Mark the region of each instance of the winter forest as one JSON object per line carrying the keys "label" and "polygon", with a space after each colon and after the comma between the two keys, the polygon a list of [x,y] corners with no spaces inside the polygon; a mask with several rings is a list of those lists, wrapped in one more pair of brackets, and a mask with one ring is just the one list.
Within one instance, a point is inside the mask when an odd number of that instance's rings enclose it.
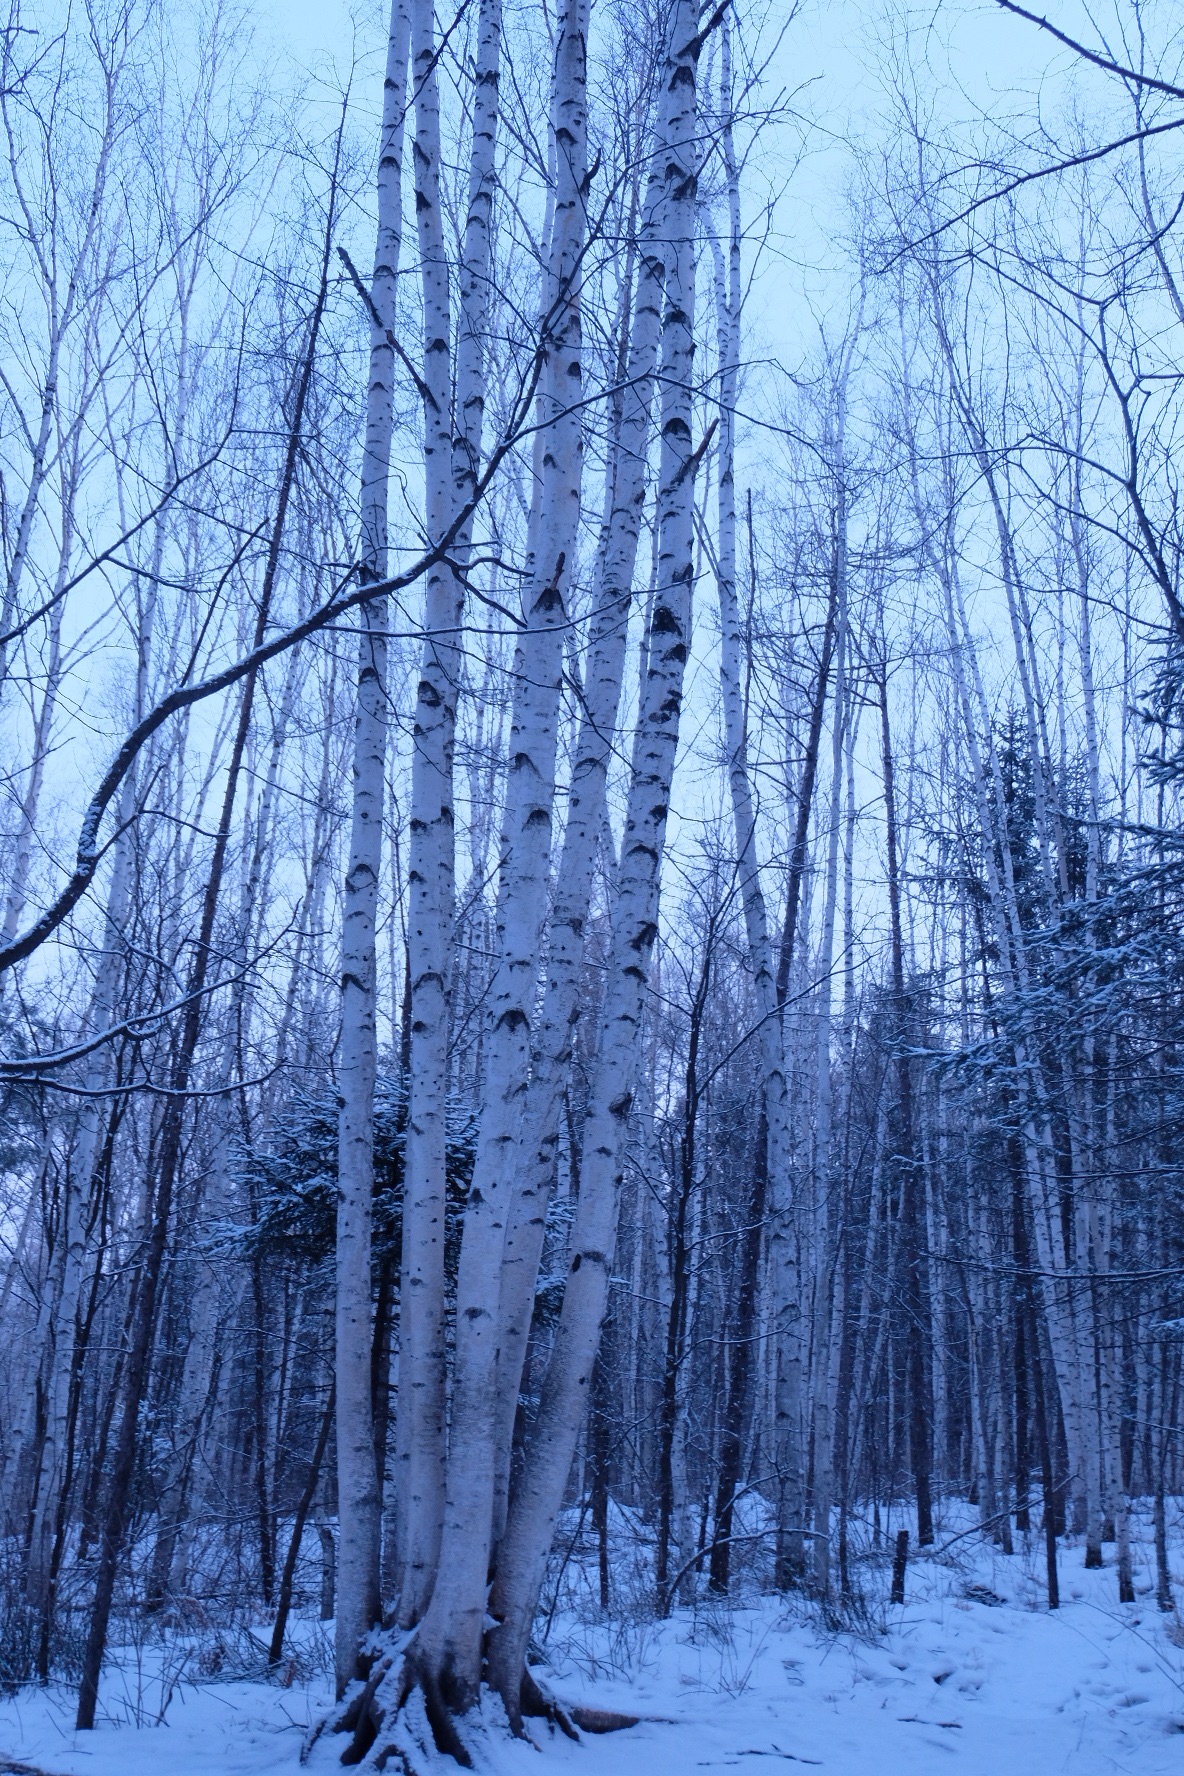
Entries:
{"label": "winter forest", "polygon": [[799,0],[393,0],[294,24],[268,0],[9,0],[0,56],[0,1769],[55,1772],[538,1769],[667,1776],[770,1757],[831,1769],[1174,1770],[1184,1714],[1184,746],[1184,20],[1169,0],[1065,0],[1047,16],[1014,0]]}

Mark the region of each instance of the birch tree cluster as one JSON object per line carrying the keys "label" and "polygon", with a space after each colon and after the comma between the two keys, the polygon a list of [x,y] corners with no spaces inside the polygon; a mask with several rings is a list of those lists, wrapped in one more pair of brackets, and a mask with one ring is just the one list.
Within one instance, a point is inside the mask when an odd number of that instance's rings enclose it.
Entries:
{"label": "birch tree cluster", "polygon": [[[1112,1565],[1118,1600],[1150,1587],[1170,1611],[1181,1471],[1184,603],[1179,486],[1184,389],[1183,67],[1167,10],[1124,0],[1114,36],[1078,42],[1015,5],[1049,64],[1041,87],[968,122],[935,101],[928,43],[885,14],[877,118],[842,148],[817,264],[806,265],[787,221],[818,122],[785,83],[799,19],[734,1],[560,0],[554,7],[399,0],[350,63],[278,98],[261,21],[226,0],[193,17],[152,0],[21,8],[0,29],[4,290],[0,314],[0,889],[0,1683],[76,1683],[79,1727],[94,1726],[110,1666],[130,1643],[243,1629],[264,1671],[303,1654],[306,1617],[330,1623],[338,1705],[323,1724],[345,1762],[422,1770],[438,1750],[469,1766],[494,1693],[512,1732],[531,1714],[604,1730],[549,1694],[544,1646],[557,1610],[636,1620],[769,1589],[837,1621],[870,1622],[904,1583],[906,1551],[940,1550],[967,1514],[1003,1554],[1038,1558],[1052,1609],[1068,1568]],[[1132,1513],[1152,1520],[1154,1572],[1132,1553]]]}

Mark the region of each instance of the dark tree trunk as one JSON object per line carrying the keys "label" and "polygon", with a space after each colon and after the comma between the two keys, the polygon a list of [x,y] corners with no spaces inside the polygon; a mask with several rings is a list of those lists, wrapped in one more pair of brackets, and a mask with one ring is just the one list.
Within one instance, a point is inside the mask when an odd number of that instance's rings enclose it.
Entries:
{"label": "dark tree trunk", "polygon": [[261,1261],[256,1256],[251,1264],[254,1323],[252,1330],[252,1400],[254,1412],[254,1454],[253,1477],[260,1556],[261,1593],[264,1605],[270,1609],[274,1597],[275,1556],[267,1470],[266,1351],[265,1305]]}
{"label": "dark tree trunk", "polygon": [[1043,1525],[1045,1541],[1048,1604],[1049,1610],[1059,1608],[1059,1585],[1056,1542],[1058,1522],[1056,1488],[1046,1399],[1044,1370],[1035,1336],[1034,1309],[1029,1324],[1033,1379],[1032,1389],[1036,1432],[1041,1469],[1043,1500]]}
{"label": "dark tree trunk", "polygon": [[671,1289],[659,1423],[658,1525],[655,1576],[659,1615],[668,1615],[672,1601],[669,1589],[671,1532],[674,1506],[673,1455],[677,1424],[678,1386],[685,1341],[689,1283],[687,1221],[695,1182],[696,1136],[699,1096],[698,1055],[711,977],[714,930],[713,920],[707,932],[703,961],[691,1008],[685,1080],[685,1097],[673,1217],[669,1237],[669,1269]]}
{"label": "dark tree trunk", "polygon": [[903,1297],[906,1317],[905,1338],[906,1385],[908,1400],[908,1439],[915,1487],[919,1546],[930,1546],[934,1540],[932,1506],[932,1363],[928,1347],[931,1328],[926,1252],[925,1180],[916,1150],[912,1076],[908,1047],[914,1034],[905,985],[896,799],[885,665],[882,669],[880,697],[893,986],[898,1051],[897,1074],[898,1145],[901,1180],[900,1208]]}
{"label": "dark tree trunk", "polygon": [[267,1662],[274,1667],[281,1658],[286,1624],[290,1610],[295,1569],[306,1520],[316,1492],[323,1460],[333,1422],[336,1403],[336,1390],[333,1382],[323,1413],[305,1487],[297,1506],[291,1538],[281,1575],[276,1617]]}
{"label": "dark tree trunk", "polygon": [[906,1528],[897,1532],[894,1554],[891,1581],[890,1603],[903,1605],[905,1599],[905,1583],[909,1543],[909,1535]]}
{"label": "dark tree trunk", "polygon": [[601,1347],[593,1373],[588,1428],[588,1456],[591,1473],[590,1510],[593,1533],[597,1539],[599,1595],[600,1609],[606,1612],[610,1606],[610,1562],[608,1512],[609,1499],[610,1417],[605,1356],[606,1333],[602,1331]]}
{"label": "dark tree trunk", "polygon": [[763,1110],[759,1118],[755,1146],[752,1190],[741,1248],[740,1274],[727,1368],[727,1384],[722,1426],[713,1540],[709,1568],[710,1589],[719,1595],[728,1593],[734,1502],[741,1469],[744,1422],[750,1397],[768,1171],[766,1122]]}
{"label": "dark tree trunk", "polygon": [[790,856],[786,909],[779,951],[776,981],[777,1006],[784,1007],[791,974],[802,885],[806,866],[809,826],[829,679],[833,656],[838,604],[838,575],[832,576],[818,671],[813,690],[801,782],[797,798],[794,838]]}

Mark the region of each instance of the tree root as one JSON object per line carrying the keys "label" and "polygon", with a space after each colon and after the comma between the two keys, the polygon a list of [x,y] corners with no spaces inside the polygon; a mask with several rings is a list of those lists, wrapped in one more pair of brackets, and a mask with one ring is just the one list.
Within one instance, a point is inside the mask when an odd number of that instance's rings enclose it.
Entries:
{"label": "tree root", "polygon": [[579,1730],[596,1735],[627,1729],[637,1725],[641,1717],[628,1715],[614,1711],[580,1705],[563,1704],[543,1690],[528,1667],[524,1672],[521,1689],[521,1708],[524,1715],[545,1718],[558,1727],[570,1738],[578,1740]]}
{"label": "tree root", "polygon": [[[391,1728],[376,1741],[370,1767],[380,1771],[393,1767],[404,1776],[428,1776],[439,1747],[435,1738],[435,1729],[430,1719],[422,1690],[416,1687],[406,1699],[394,1717]],[[465,1767],[471,1767],[471,1759],[464,1747]]]}
{"label": "tree root", "polygon": [[[465,1727],[472,1723],[480,1732],[486,1724],[476,1709],[471,1716],[457,1717],[443,1696],[437,1672],[415,1654],[414,1635],[407,1635],[400,1644],[375,1655],[366,1680],[352,1687],[337,1714],[323,1717],[307,1739],[300,1755],[304,1763],[323,1731],[350,1735],[339,1759],[343,1766],[376,1771],[397,1771],[402,1776],[430,1776],[440,1753],[451,1757],[459,1767],[472,1770],[476,1761]],[[520,1737],[527,1737],[521,1716],[543,1719],[577,1743],[582,1732],[602,1734],[633,1727],[641,1718],[605,1709],[562,1703],[544,1689],[528,1668],[521,1681],[520,1714],[507,1716],[493,1691],[485,1692],[502,1725]]]}
{"label": "tree root", "polygon": [[393,1767],[408,1776],[427,1776],[438,1754],[446,1754],[465,1770],[473,1768],[474,1759],[456,1718],[442,1696],[437,1674],[415,1655],[411,1636],[395,1655],[377,1660],[368,1680],[351,1699],[336,1724],[336,1730],[351,1733],[351,1739],[339,1758],[342,1765],[380,1771]]}
{"label": "tree root", "polygon": [[427,1721],[437,1750],[452,1756],[461,1767],[469,1769],[473,1768],[473,1759],[461,1736],[456,1720],[444,1699],[435,1669],[418,1668],[414,1674],[414,1681],[422,1699]]}
{"label": "tree root", "polygon": [[642,1718],[604,1709],[577,1706],[570,1709],[570,1716],[577,1727],[590,1734],[606,1734],[635,1727]]}
{"label": "tree root", "polygon": [[560,1729],[567,1737],[578,1742],[579,1734],[570,1711],[542,1689],[530,1669],[526,1667],[523,1673],[520,1695],[521,1714],[534,1718],[543,1718]]}
{"label": "tree root", "polygon": [[396,1720],[406,1698],[408,1688],[405,1653],[401,1649],[389,1656],[376,1659],[365,1683],[351,1696],[347,1705],[333,1725],[333,1731],[350,1734],[350,1742],[341,1753],[340,1761],[343,1766],[359,1766],[368,1760],[378,1741],[386,1722]]}
{"label": "tree root", "polygon": [[[373,1743],[381,1727],[385,1712],[378,1698],[395,1668],[402,1666],[402,1660],[397,1656],[376,1659],[365,1682],[353,1697],[336,1724],[334,1731],[352,1733],[351,1743],[341,1755],[342,1765],[360,1764]],[[395,1681],[400,1679],[396,1670]]]}

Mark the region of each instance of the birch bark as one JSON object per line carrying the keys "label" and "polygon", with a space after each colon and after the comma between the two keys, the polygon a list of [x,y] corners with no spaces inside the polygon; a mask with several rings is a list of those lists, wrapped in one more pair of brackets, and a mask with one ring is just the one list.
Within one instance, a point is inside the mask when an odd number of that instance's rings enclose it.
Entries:
{"label": "birch bark", "polygon": [[[444,1225],[446,1062],[453,885],[452,757],[459,658],[455,638],[464,590],[459,576],[437,570],[429,581],[425,614],[428,631],[416,721],[410,871],[413,917],[409,951],[411,982],[410,1098],[397,1439],[398,1618],[403,1627],[419,1622],[434,1592],[446,1512],[443,1229]],[[425,310],[425,464],[428,479],[429,529],[436,534],[433,512],[446,513],[448,490],[442,482],[444,434],[450,411],[456,412],[448,446],[453,511],[469,503],[477,483],[482,447],[501,38],[501,0],[484,0],[480,8],[468,199],[461,275],[454,403],[450,386],[448,280],[439,192],[440,133],[430,9],[417,3],[414,29],[417,103],[416,186]],[[473,517],[457,533],[451,556],[462,573],[472,547]]]}
{"label": "birch bark", "polygon": [[679,728],[684,671],[690,642],[693,569],[693,483],[696,464],[691,440],[697,162],[696,71],[699,47],[694,8],[680,0],[673,12],[665,73],[670,115],[665,163],[667,237],[670,242],[663,331],[658,575],[614,915],[612,956],[583,1146],[581,1184],[562,1314],[519,1489],[511,1507],[490,1602],[499,1624],[489,1640],[488,1674],[514,1722],[519,1721],[525,1652],[551,1540],[580,1429],[606,1298],[627,1127],[635,1090],[648,967],[657,931],[660,871]]}
{"label": "birch bark", "polygon": [[583,0],[567,0],[561,12],[555,53],[553,112],[557,181],[549,256],[544,379],[540,417],[545,426],[539,536],[516,660],[499,888],[499,964],[491,987],[480,1133],[465,1218],[457,1288],[456,1337],[444,1522],[438,1576],[416,1647],[417,1666],[431,1671],[446,1705],[460,1713],[471,1707],[479,1692],[494,1496],[495,1394],[500,1273],[506,1214],[530,1061],[530,1035],[548,890],[566,613],[577,539],[582,477],[582,341],[580,265],[585,237],[587,142],[586,49]]}
{"label": "birch bark", "polygon": [[[425,576],[424,637],[414,714],[408,873],[408,954],[412,1011],[401,1282],[399,1398],[396,1432],[397,1620],[404,1628],[418,1623],[429,1602],[437,1568],[444,1503],[445,1426],[445,1304],[444,1247],[450,952],[454,887],[453,765],[459,656],[456,642],[464,590],[449,566],[441,561]],[[452,511],[452,366],[449,272],[440,195],[441,141],[435,24],[431,0],[413,0],[411,16],[412,78],[415,101],[415,201],[423,310],[424,464],[427,532],[431,539],[445,534]]]}
{"label": "birch bark", "polygon": [[[355,1673],[361,1640],[380,1615],[381,1491],[376,1463],[371,1388],[372,1307],[371,1210],[373,1187],[373,1104],[377,1065],[377,959],[375,933],[381,862],[387,731],[387,598],[381,597],[362,605],[353,760],[353,793],[349,857],[343,896],[335,1334],[338,1502],[340,1530],[335,1637],[336,1678],[339,1696]],[[388,555],[388,492],[393,424],[395,302],[402,233],[402,168],[410,26],[405,0],[393,0],[389,29],[377,187],[377,240],[371,287],[371,335],[366,427],[362,466],[359,582],[368,585],[386,579]]]}
{"label": "birch bark", "polygon": [[605,787],[615,736],[624,669],[633,580],[647,483],[647,448],[660,329],[665,265],[660,235],[664,177],[656,152],[649,177],[640,233],[639,264],[610,502],[593,584],[593,625],[579,734],[572,770],[567,815],[548,935],[548,977],[514,1165],[514,1188],[508,1211],[500,1281],[494,1538],[503,1533],[508,1495],[510,1441],[520,1385],[558,1145],[561,1108],[578,1011],[586,923],[597,854],[606,816]]}

